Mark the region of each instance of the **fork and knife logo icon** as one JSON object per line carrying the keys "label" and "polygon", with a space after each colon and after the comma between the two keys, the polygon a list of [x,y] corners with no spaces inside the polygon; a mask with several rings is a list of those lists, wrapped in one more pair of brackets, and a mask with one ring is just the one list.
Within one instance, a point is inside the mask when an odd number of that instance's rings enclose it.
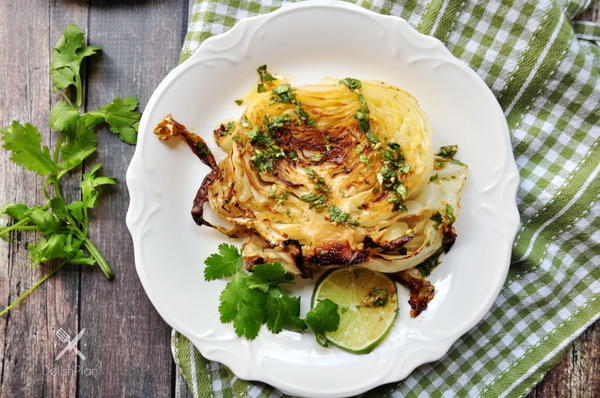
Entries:
{"label": "fork and knife logo icon", "polygon": [[55,360],[59,360],[67,351],[72,350],[76,351],[77,354],[81,360],[85,360],[86,358],[82,352],[78,350],[77,346],[78,342],[84,334],[86,330],[85,328],[80,331],[72,340],[70,336],[66,331],[59,327],[55,334],[62,342],[67,344],[59,354],[55,358]]}

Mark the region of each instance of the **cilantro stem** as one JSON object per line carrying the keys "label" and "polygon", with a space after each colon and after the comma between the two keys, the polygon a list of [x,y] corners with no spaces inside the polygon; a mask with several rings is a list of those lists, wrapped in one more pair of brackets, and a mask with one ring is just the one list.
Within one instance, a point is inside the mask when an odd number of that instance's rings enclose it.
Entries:
{"label": "cilantro stem", "polygon": [[[58,161],[60,150],[64,141],[64,133],[59,133],[57,141],[55,145],[53,156],[53,161],[54,163],[58,163]],[[63,170],[60,174],[64,175],[67,172]],[[57,177],[58,180],[61,177]]]}
{"label": "cilantro stem", "polygon": [[[111,268],[100,252],[87,236],[88,226],[86,225],[83,226],[84,232],[73,217],[66,210],[65,216],[72,229],[80,238],[83,241],[84,245],[90,254],[96,261],[101,271],[107,279],[112,280],[114,276]],[[56,197],[57,197],[64,201],[62,191],[59,183],[56,179],[53,183]],[[87,213],[86,215],[86,221],[87,219]]]}
{"label": "cilantro stem", "polygon": [[14,301],[6,307],[0,312],[0,316],[4,315],[11,309],[17,305],[36,289],[48,279],[61,269],[65,265],[65,261],[59,264],[52,270],[38,281],[22,294]]}
{"label": "cilantro stem", "polygon": [[63,179],[61,178],[63,177],[70,171],[68,170],[64,170],[60,172],[56,177],[57,180]]}
{"label": "cilantro stem", "polygon": [[12,225],[0,228],[0,235],[4,234],[13,230],[19,229],[26,224],[30,220],[27,218],[24,219],[19,221]]}
{"label": "cilantro stem", "polygon": [[14,230],[38,230],[38,226],[19,225],[15,224],[14,225],[8,226],[4,229],[0,229],[0,235],[10,232]]}
{"label": "cilantro stem", "polygon": [[77,108],[81,108],[83,104],[83,86],[81,81],[81,77],[79,73],[75,73],[76,83],[75,85],[76,89],[76,104]]}
{"label": "cilantro stem", "polygon": [[84,245],[88,251],[94,258],[96,260],[101,271],[108,280],[111,280],[115,277],[110,266],[96,247],[87,237],[82,237]]}

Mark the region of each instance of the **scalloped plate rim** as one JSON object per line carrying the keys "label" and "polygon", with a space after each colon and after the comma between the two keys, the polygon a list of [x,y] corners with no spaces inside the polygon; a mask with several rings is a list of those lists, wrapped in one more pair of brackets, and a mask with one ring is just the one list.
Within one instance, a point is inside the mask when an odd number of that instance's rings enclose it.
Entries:
{"label": "scalloped plate rim", "polygon": [[[438,360],[446,354],[452,345],[464,334],[478,324],[487,313],[500,292],[509,270],[511,249],[520,222],[516,201],[519,177],[512,151],[506,151],[504,172],[498,183],[506,186],[507,193],[515,199],[512,208],[512,214],[506,214],[507,228],[513,227],[508,232],[509,239],[507,246],[503,276],[484,306],[485,310],[473,315],[456,333],[432,342],[435,346],[430,346],[422,350],[403,368],[394,368],[378,381],[370,384],[353,386],[343,391],[307,391],[298,386],[287,385],[264,374],[253,374],[249,366],[239,367],[247,364],[239,364],[219,358],[221,362],[227,366],[240,378],[268,383],[286,393],[307,396],[319,396],[323,397],[344,396],[359,394],[386,383],[396,382],[405,378],[420,365]],[[148,131],[148,119],[147,115],[151,113],[163,92],[186,70],[203,61],[203,51],[209,46],[234,35],[242,27],[250,28],[254,23],[258,26],[279,15],[301,9],[315,7],[329,7],[355,11],[382,20],[401,22],[401,26],[414,36],[432,43],[436,51],[441,51],[444,61],[455,64],[469,74],[474,82],[485,89],[493,100],[503,122],[505,142],[510,149],[509,131],[501,109],[496,99],[480,77],[462,61],[454,57],[438,39],[418,32],[410,24],[400,17],[379,14],[362,8],[354,4],[335,1],[307,1],[286,5],[272,12],[243,19],[226,32],[207,38],[190,58],[170,71],[153,93],[144,111],[140,125],[140,131]],[[136,170],[140,162],[141,152],[137,147],[127,171],[126,180],[131,199],[126,218],[126,222],[133,239],[136,270],[146,294],[165,322],[192,341],[201,352],[205,349],[203,342],[195,339],[192,331],[172,317],[153,296],[149,282],[139,255],[140,220],[133,218],[139,204],[139,196],[144,190],[136,185]],[[216,360],[216,356],[203,354],[208,360]]]}

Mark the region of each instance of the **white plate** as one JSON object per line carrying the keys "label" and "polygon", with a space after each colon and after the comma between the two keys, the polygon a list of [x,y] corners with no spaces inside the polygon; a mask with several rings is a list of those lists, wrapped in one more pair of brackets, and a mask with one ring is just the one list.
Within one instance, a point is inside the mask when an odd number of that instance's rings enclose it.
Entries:
{"label": "white plate", "polygon": [[[240,378],[265,382],[288,394],[315,397],[352,396],[388,382],[401,380],[421,364],[439,359],[460,336],[477,324],[491,307],[507,275],[512,242],[519,222],[515,201],[518,175],[510,145],[508,129],[500,107],[485,83],[463,63],[454,58],[437,39],[420,34],[400,18],[376,14],[344,2],[301,2],[266,15],[245,19],[226,33],[206,40],[191,58],[173,70],[156,89],[143,114],[138,145],[126,177],[131,197],[127,220],[133,239],[137,271],[148,296],[166,322],[190,339],[206,358],[224,363]],[[256,66],[267,63],[270,70],[288,77],[295,84],[311,82],[327,76],[383,80],[414,94],[432,121],[435,145],[459,144],[459,158],[470,166],[468,180],[462,196],[462,210],[456,225],[458,237],[455,245],[431,277],[438,293],[426,312],[416,319],[410,319],[407,290],[400,288],[400,313],[393,329],[384,342],[368,355],[354,355],[338,349],[321,348],[310,333],[283,332],[275,336],[264,329],[252,342],[235,337],[232,327],[218,322],[218,296],[226,281],[204,282],[202,271],[205,257],[216,250],[218,243],[229,240],[212,229],[196,226],[190,215],[192,200],[207,170],[183,142],[159,142],[151,130],[167,114],[172,113],[177,120],[204,137],[215,154],[221,154],[212,137],[212,130],[225,120],[240,116],[242,109],[232,102],[256,83]],[[302,295],[302,312],[307,312],[313,283],[299,281],[294,293]]]}

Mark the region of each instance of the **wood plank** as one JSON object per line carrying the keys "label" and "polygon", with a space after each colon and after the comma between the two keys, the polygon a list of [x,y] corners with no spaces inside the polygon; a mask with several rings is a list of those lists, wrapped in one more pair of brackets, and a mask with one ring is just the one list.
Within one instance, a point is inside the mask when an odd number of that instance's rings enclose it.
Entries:
{"label": "wood plank", "polygon": [[[4,349],[0,352],[1,396],[67,396],[75,394],[77,358],[73,351],[69,351],[58,362],[54,359],[64,346],[55,336],[56,329],[62,328],[70,334],[76,333],[78,324],[78,298],[79,268],[69,268],[57,275],[6,316],[0,319],[0,344]],[[12,0],[0,2],[0,63],[2,67],[0,71],[0,125],[4,126],[14,119],[32,123],[39,127],[46,143],[52,143],[56,136],[49,131],[47,119],[50,105],[55,101],[51,93],[48,71],[51,47],[61,34],[66,21],[81,24],[85,30],[87,19],[87,7],[74,3],[50,3],[46,0],[31,2]],[[10,245],[0,241],[0,305],[3,307],[16,298],[43,275],[47,268],[37,269],[27,266],[26,244],[38,237],[34,234],[15,234]],[[4,176],[0,185],[0,203],[11,202],[23,202],[31,205],[43,203],[44,199],[40,189],[43,179],[10,163],[6,151],[0,151],[0,175]]]}
{"label": "wood plank", "polygon": [[[153,396],[162,397],[171,395],[174,378],[170,348],[170,329],[160,318],[145,295],[135,271],[131,239],[125,224],[128,196],[125,184],[125,172],[135,149],[119,141],[117,137],[103,129],[99,137],[99,152],[97,157],[86,163],[88,167],[96,162],[102,162],[105,166],[104,174],[117,177],[121,183],[107,194],[95,213],[91,233],[92,238],[113,268],[116,278],[110,283],[99,273],[83,274],[81,282],[81,327],[87,327],[86,340],[83,347],[88,357],[85,364],[98,370],[98,375],[79,378],[78,396]],[[182,0],[168,2],[155,0],[118,2],[106,0],[91,2],[90,21],[90,41],[105,50],[100,60],[89,69],[88,108],[92,109],[107,103],[116,96],[137,95],[144,105],[159,82],[176,64],[182,36],[184,7],[188,4]]]}
{"label": "wood plank", "polygon": [[528,398],[561,397],[571,397],[592,398],[600,396],[600,321],[596,323],[582,334],[567,351],[559,363],[550,371],[546,374],[544,378],[528,396]]}

